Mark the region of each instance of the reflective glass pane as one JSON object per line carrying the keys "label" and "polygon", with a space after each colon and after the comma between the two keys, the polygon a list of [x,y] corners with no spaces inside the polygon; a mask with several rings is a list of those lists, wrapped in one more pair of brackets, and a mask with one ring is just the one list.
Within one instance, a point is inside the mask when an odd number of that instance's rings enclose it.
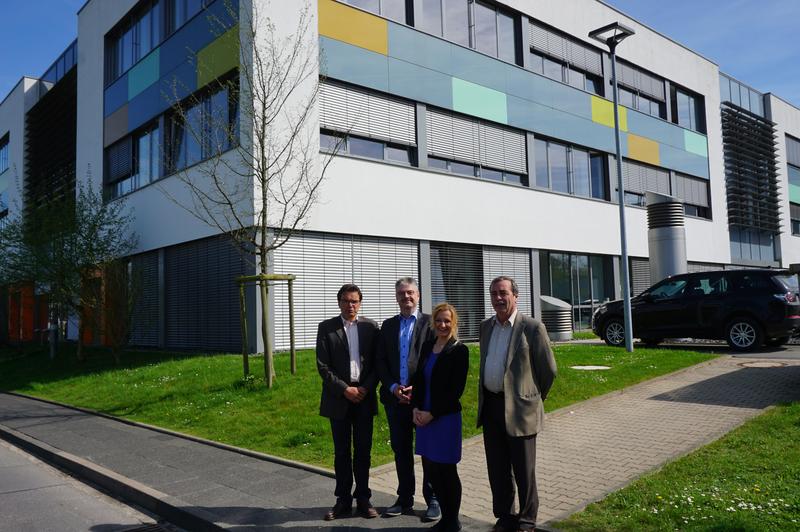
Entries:
{"label": "reflective glass pane", "polygon": [[591,183],[590,174],[589,155],[587,151],[576,149],[572,149],[572,162],[573,194],[580,196],[591,197]]}
{"label": "reflective glass pane", "polygon": [[750,110],[754,113],[760,116],[763,116],[763,101],[762,96],[758,93],[751,90],[750,95]]}
{"label": "reflective glass pane", "polygon": [[505,172],[503,174],[505,183],[506,182],[521,185],[527,184],[525,182],[524,176],[518,174]]}
{"label": "reflective glass pane", "polygon": [[139,57],[143,58],[152,48],[151,20],[150,13],[148,10],[142,17],[138,24],[139,28]]}
{"label": "reflective glass pane", "polygon": [[228,92],[225,87],[211,96],[210,107],[210,113],[208,119],[209,123],[207,128],[208,132],[210,154],[217,154],[227,150],[231,146],[230,137],[230,122],[228,114],[229,109],[228,100]]}
{"label": "reflective glass pane", "polygon": [[569,193],[569,183],[567,165],[567,150],[566,146],[553,143],[548,143],[548,158],[551,181],[551,188],[556,191]]}
{"label": "reflective glass pane", "polygon": [[151,179],[150,173],[151,171],[151,151],[150,136],[148,132],[139,137],[138,146],[138,171],[140,178],[140,182],[143,184],[148,184]]}
{"label": "reflective glass pane", "polygon": [[583,73],[572,69],[568,69],[568,83],[572,86],[582,90],[585,88],[586,81],[585,76]]}
{"label": "reflective glass pane", "polygon": [[691,121],[690,99],[688,95],[678,90],[677,95],[678,124],[684,127],[690,127]]}
{"label": "reflective glass pane", "polygon": [[160,162],[162,157],[162,153],[160,129],[158,127],[150,133],[150,151],[151,155],[150,160],[150,175],[151,181],[157,180],[161,175],[161,166]]}
{"label": "reflective glass pane", "polygon": [[547,142],[540,139],[535,139],[535,149],[536,177],[535,181],[537,186],[545,188],[549,188],[548,164],[547,159]]}
{"label": "reflective glass pane", "polygon": [[191,18],[198,13],[199,13],[202,8],[202,0],[186,0],[186,6],[187,4],[186,13],[186,20]]}
{"label": "reflective glass pane", "polygon": [[454,161],[450,161],[450,171],[457,174],[469,176],[475,176],[475,166],[470,164],[462,163]]}
{"label": "reflective glass pane", "polygon": [[153,48],[159,44],[161,40],[162,31],[161,26],[161,6],[159,1],[154,6],[151,11],[151,24],[152,46]]}
{"label": "reflective glass pane", "polygon": [[406,9],[405,0],[381,0],[381,14],[388,18],[403,24],[406,24]]}
{"label": "reflective glass pane", "polygon": [[480,3],[475,2],[474,6],[476,49],[493,56],[497,56],[498,52],[497,43],[497,26],[496,13],[495,9]]}
{"label": "reflective glass pane", "polygon": [[328,132],[320,132],[320,149],[323,151],[333,151],[338,149],[340,151],[345,151],[345,144],[338,145],[342,140],[341,136]]}
{"label": "reflective glass pane", "polygon": [[203,159],[202,147],[199,141],[202,137],[203,128],[202,119],[202,104],[193,107],[187,112],[186,123],[184,130],[184,138],[186,153],[185,166],[190,166],[197,163]]}
{"label": "reflective glass pane", "polygon": [[[365,10],[370,11],[379,15],[380,11],[379,0],[347,0],[347,3]],[[384,2],[387,3],[392,3],[390,2]]]}
{"label": "reflective glass pane", "polygon": [[605,157],[600,154],[591,154],[590,159],[591,183],[592,197],[599,199],[607,199],[606,184]]}
{"label": "reflective glass pane", "polygon": [[550,263],[551,295],[568,303],[572,303],[571,281],[571,269],[570,258],[569,254],[549,253]]}
{"label": "reflective glass pane", "polygon": [[592,298],[594,302],[599,303],[614,299],[613,278],[613,274],[610,257],[591,256],[590,259],[592,290]]}
{"label": "reflective glass pane", "polygon": [[124,33],[121,42],[121,73],[126,71],[133,65],[133,29],[130,29]]}
{"label": "reflective glass pane", "polygon": [[543,74],[548,77],[557,81],[563,81],[563,68],[561,63],[557,62],[545,57],[543,60]]}
{"label": "reflective glass pane", "polygon": [[541,55],[531,52],[529,55],[529,69],[534,72],[541,74],[543,74],[543,58]]}
{"label": "reflective glass pane", "polygon": [[481,168],[480,173],[482,178],[495,181],[503,181],[503,173],[500,171],[487,168]]}
{"label": "reflective glass pane", "polygon": [[384,160],[384,143],[362,138],[354,137],[350,137],[348,143],[348,150],[351,154],[370,158]]}
{"label": "reflective glass pane", "polygon": [[749,110],[750,106],[750,92],[748,88],[744,86],[740,85],[740,95],[741,107]]}
{"label": "reflective glass pane", "polygon": [[602,80],[586,74],[585,79],[585,85],[584,89],[589,92],[599,95],[603,96],[602,89]]}
{"label": "reflective glass pane", "polygon": [[406,164],[411,164],[410,150],[408,147],[398,146],[394,146],[388,145],[386,148],[386,159],[389,160]]}
{"label": "reflective glass pane", "polygon": [[792,165],[788,165],[788,171],[789,183],[793,185],[800,186],[800,168],[796,167]]}
{"label": "reflective glass pane", "polygon": [[515,24],[513,17],[502,12],[498,12],[498,41],[499,51],[498,58],[512,63],[516,62],[516,47]]}
{"label": "reflective glass pane", "polygon": [[730,94],[731,98],[730,99],[731,103],[739,106],[741,102],[740,97],[740,85],[731,79],[730,84]]}
{"label": "reflective glass pane", "polygon": [[633,92],[627,90],[619,86],[618,94],[619,104],[630,108],[634,108],[634,100],[636,96]]}
{"label": "reflective glass pane", "polygon": [[445,30],[445,38],[464,46],[469,46],[469,27],[468,4],[466,0],[444,0],[445,18],[444,22]]}
{"label": "reflective glass pane", "polygon": [[442,16],[440,0],[414,0],[414,26],[420,30],[440,36],[442,35]]}
{"label": "reflective glass pane", "polygon": [[447,160],[428,156],[428,166],[432,168],[443,170],[448,170],[448,164]]}
{"label": "reflective glass pane", "polygon": [[730,80],[724,75],[720,74],[719,80],[720,86],[720,97],[722,102],[730,101],[731,94],[730,87]]}

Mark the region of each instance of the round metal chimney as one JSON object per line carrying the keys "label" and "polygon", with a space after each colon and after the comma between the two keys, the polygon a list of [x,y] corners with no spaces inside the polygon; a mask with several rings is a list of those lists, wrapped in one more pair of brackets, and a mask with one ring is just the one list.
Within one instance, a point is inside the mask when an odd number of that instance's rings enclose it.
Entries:
{"label": "round metal chimney", "polygon": [[651,282],[654,284],[669,276],[687,272],[686,247],[686,242],[684,222],[684,207],[676,198],[658,193],[647,192],[646,196],[648,219],[648,241]]}

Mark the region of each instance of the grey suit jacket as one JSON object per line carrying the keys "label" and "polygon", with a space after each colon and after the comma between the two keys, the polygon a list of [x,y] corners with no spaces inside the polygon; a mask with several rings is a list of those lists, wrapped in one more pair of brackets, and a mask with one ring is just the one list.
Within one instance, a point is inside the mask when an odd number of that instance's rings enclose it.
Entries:
{"label": "grey suit jacket", "polygon": [[[349,346],[340,315],[319,323],[316,346],[316,360],[319,374],[322,378],[322,388],[319,413],[326,418],[343,419],[348,411],[349,402],[344,396],[344,390],[349,386],[350,372],[350,361]],[[361,367],[360,385],[368,390],[368,396],[362,401],[373,415],[377,414],[377,404],[375,391],[377,384],[377,373],[374,362],[374,355],[378,334],[377,324],[372,320],[358,316],[357,321]]]}
{"label": "grey suit jacket", "polygon": [[[536,434],[543,428],[544,416],[543,401],[546,397],[556,376],[556,364],[545,327],[541,322],[518,312],[512,331],[506,362],[506,368],[503,385],[504,390],[506,430],[510,436],[527,436]],[[494,317],[481,323],[480,332],[480,373],[478,403],[478,426],[482,425],[484,387],[483,386],[485,364]]]}

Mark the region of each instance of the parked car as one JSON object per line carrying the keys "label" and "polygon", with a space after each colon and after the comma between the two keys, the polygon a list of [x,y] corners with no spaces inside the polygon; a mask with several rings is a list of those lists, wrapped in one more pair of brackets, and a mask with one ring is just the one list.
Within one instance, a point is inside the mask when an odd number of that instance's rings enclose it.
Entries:
{"label": "parked car", "polygon": [[[797,276],[781,270],[760,269],[756,270],[730,270],[710,271],[676,275],[666,278],[631,300],[633,328],[633,336],[650,345],[656,345],[666,338],[725,339],[733,350],[748,351],[756,349],[762,345],[779,346],[786,343],[800,327],[800,302]],[[618,346],[624,344],[623,302],[619,300],[603,304],[594,312],[591,329],[609,345]]]}

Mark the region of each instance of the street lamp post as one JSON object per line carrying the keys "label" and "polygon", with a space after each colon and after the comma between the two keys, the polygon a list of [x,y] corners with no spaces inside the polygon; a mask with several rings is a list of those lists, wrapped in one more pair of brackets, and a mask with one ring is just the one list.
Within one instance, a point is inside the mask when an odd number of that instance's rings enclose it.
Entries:
{"label": "street lamp post", "polygon": [[628,352],[633,352],[632,322],[629,277],[625,215],[625,207],[621,155],[618,102],[618,87],[616,71],[616,47],[625,39],[635,34],[634,30],[619,23],[615,22],[589,32],[588,36],[608,46],[611,58],[613,94],[613,107],[616,153],[616,162],[621,244],[621,263],[624,321],[625,345]]}

